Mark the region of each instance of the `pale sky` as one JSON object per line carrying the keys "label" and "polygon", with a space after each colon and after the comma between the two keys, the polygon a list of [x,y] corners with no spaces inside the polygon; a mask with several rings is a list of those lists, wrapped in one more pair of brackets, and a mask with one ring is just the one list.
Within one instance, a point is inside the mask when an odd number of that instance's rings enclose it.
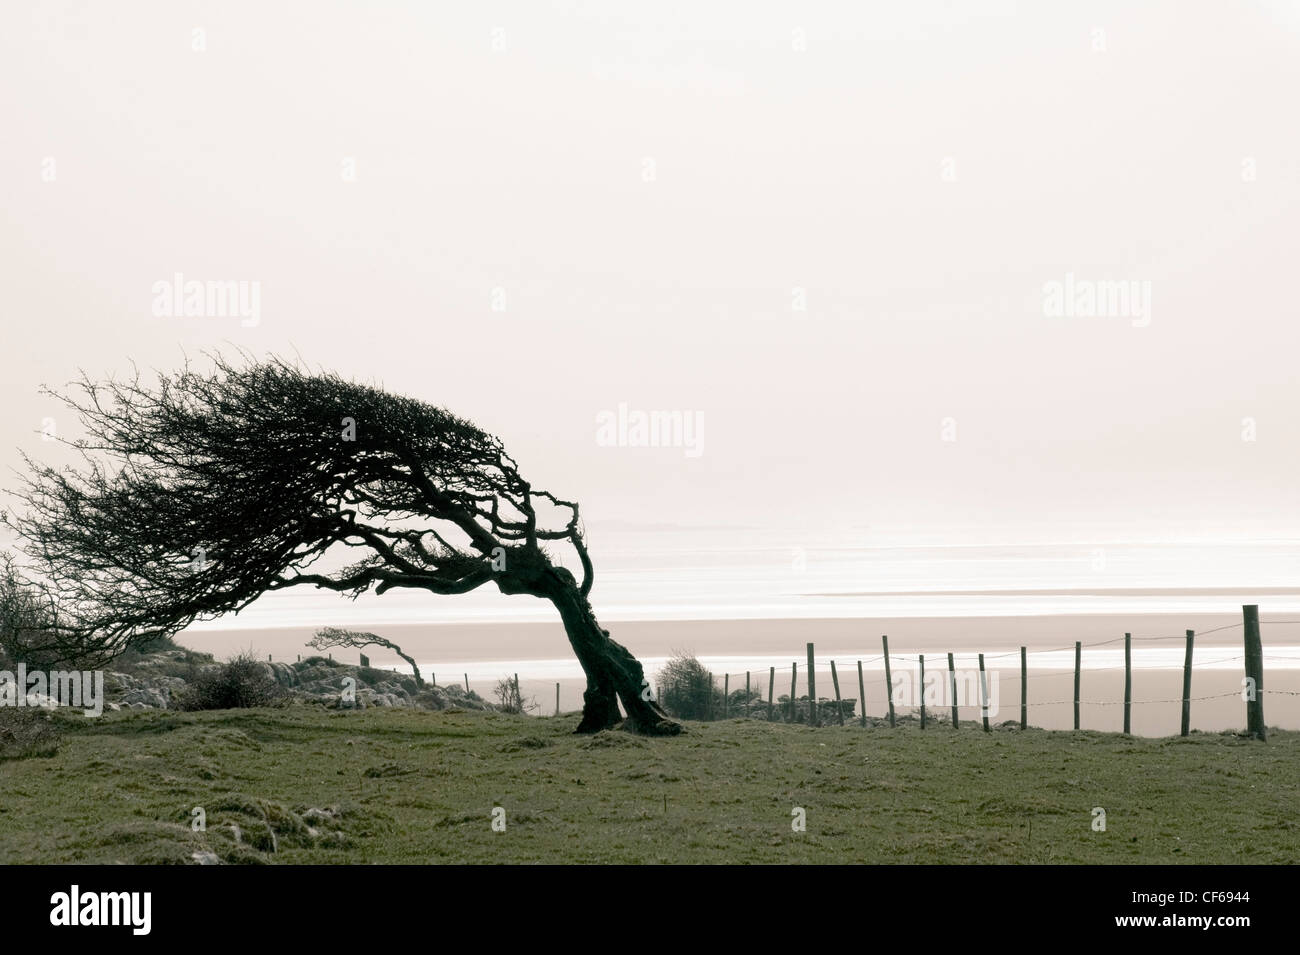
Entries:
{"label": "pale sky", "polygon": [[[9,475],[21,449],[54,460],[56,446],[39,440],[45,417],[66,436],[76,428],[36,388],[138,364],[165,369],[216,345],[292,356],[441,405],[500,435],[532,481],[583,503],[597,556],[629,525],[743,526],[854,542],[1296,537],[1300,403],[1295,259],[1300,218],[1300,11],[1295,3],[488,3],[7,3],[0,12],[0,292],[5,337],[0,462]],[[179,272],[188,280],[260,283],[259,318],[155,316],[152,288]],[[678,411],[703,424],[696,449],[601,446],[596,418],[618,409]],[[1074,282],[1129,281],[1151,293],[1147,316],[1046,316],[1045,285]]]}

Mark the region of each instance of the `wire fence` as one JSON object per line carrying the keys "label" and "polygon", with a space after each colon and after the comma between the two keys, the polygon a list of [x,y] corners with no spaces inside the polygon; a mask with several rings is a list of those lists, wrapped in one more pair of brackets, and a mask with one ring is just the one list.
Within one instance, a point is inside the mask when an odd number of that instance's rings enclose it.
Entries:
{"label": "wire fence", "polygon": [[[1021,720],[1004,720],[1026,726],[1029,710],[1074,705],[1073,728],[1081,730],[1080,707],[1124,707],[1125,732],[1129,731],[1130,708],[1181,705],[1183,735],[1187,735],[1191,704],[1240,697],[1244,716],[1258,701],[1261,735],[1264,697],[1277,698],[1283,711],[1272,710],[1273,726],[1295,721],[1294,697],[1300,696],[1300,655],[1269,654],[1259,647],[1258,676],[1252,676],[1250,622],[1244,621],[1180,635],[1133,635],[1032,650],[1026,648],[989,654],[888,652],[847,660],[817,661],[813,644],[808,644],[808,658],[764,669],[711,674],[716,699],[710,699],[710,719],[745,717],[820,725],[855,720],[865,726],[883,719],[951,723],[961,709],[976,708],[984,724],[1006,706],[1006,699],[998,700],[998,676],[1007,668],[996,663],[1014,657],[1020,685],[1010,706],[1020,710]],[[1178,663],[1132,665],[1132,645],[1149,645],[1175,640],[1186,642],[1187,657]],[[1138,698],[1131,694],[1133,673],[1183,677],[1183,694]],[[1124,670],[1125,698],[1084,698],[1080,689],[1086,678],[1097,673],[1115,674]],[[1213,672],[1219,685],[1231,681],[1232,665],[1240,663],[1240,687],[1192,696],[1190,690],[1194,672]],[[1197,649],[1193,639],[1242,629],[1246,653],[1225,656],[1232,648],[1219,645]],[[1125,664],[1082,667],[1082,650],[1113,647],[1124,644]],[[1030,692],[1030,685],[1044,687],[1043,680],[1074,679],[1074,692],[1067,696],[1048,690],[1049,699],[1040,699]],[[1300,620],[1276,620],[1254,623],[1253,636],[1258,644],[1260,629],[1300,624]],[[979,658],[979,680],[973,682],[971,666],[956,667],[954,657]],[[978,698],[961,700],[958,687],[969,689],[973,683],[980,688]],[[1069,651],[1075,655],[1071,665],[1062,665],[1058,655]],[[1269,683],[1296,684],[1264,687],[1263,671],[1270,672]],[[988,676],[995,677],[991,700]]]}

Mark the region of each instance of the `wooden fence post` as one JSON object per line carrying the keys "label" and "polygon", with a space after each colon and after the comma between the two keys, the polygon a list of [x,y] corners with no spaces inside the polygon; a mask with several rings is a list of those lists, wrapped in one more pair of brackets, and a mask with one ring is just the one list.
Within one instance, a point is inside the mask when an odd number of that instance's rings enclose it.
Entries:
{"label": "wooden fence post", "polygon": [[1187,630],[1183,685],[1181,721],[1181,737],[1188,737],[1190,729],[1190,699],[1192,672],[1194,630]]}
{"label": "wooden fence post", "polygon": [[833,685],[835,694],[838,722],[840,726],[844,724],[840,690],[838,680],[835,661],[831,659],[831,670]]}
{"label": "wooden fence post", "polygon": [[982,724],[984,732],[991,732],[990,728],[988,712],[988,696],[987,683],[985,673],[985,667],[984,654],[980,652],[979,657],[981,696]]}
{"label": "wooden fence post", "polygon": [[558,681],[556,684],[556,707],[555,712],[557,716],[560,714],[560,684]]}
{"label": "wooden fence post", "polygon": [[892,693],[892,681],[887,634],[882,639],[884,654],[886,682],[887,687],[888,713],[889,722],[891,728],[895,728],[896,724],[895,719],[895,711]]}
{"label": "wooden fence post", "polygon": [[1027,730],[1027,651],[1025,646],[1020,647],[1021,667],[1021,730]]}
{"label": "wooden fence post", "polygon": [[1263,654],[1257,605],[1244,605],[1243,610],[1245,651],[1245,676],[1253,680],[1253,692],[1247,696],[1247,734],[1266,742],[1266,730],[1263,711]]}
{"label": "wooden fence post", "polygon": [[790,715],[789,722],[794,723],[797,717],[797,705],[796,701],[797,681],[797,661],[792,663],[792,670],[790,700]]}
{"label": "wooden fence post", "polygon": [[919,694],[920,716],[920,727],[923,731],[926,727],[926,715],[924,695],[925,687],[925,678],[924,655],[919,653]]}
{"label": "wooden fence post", "polygon": [[715,683],[714,676],[711,671],[708,672],[709,688],[707,712],[708,720],[713,720]]}
{"label": "wooden fence post", "polygon": [[808,670],[809,722],[810,726],[818,726],[817,711],[817,699],[815,685],[814,643],[808,642],[807,647]]}
{"label": "wooden fence post", "polygon": [[1131,712],[1132,690],[1131,665],[1131,634],[1125,632],[1125,674],[1124,697],[1123,734],[1131,734]]}
{"label": "wooden fence post", "polygon": [[860,713],[860,724],[864,729],[866,726],[865,699],[865,688],[863,674],[862,663],[859,659],[857,665],[859,680],[860,697],[859,701]]}
{"label": "wooden fence post", "polygon": [[746,678],[746,700],[748,701],[751,696],[751,692],[750,671],[747,670],[745,674]]}
{"label": "wooden fence post", "polygon": [[723,709],[724,719],[728,718],[729,714],[729,673],[724,675],[724,686]]}
{"label": "wooden fence post", "polygon": [[467,694],[470,692],[470,688],[467,673],[464,676],[465,689]]}
{"label": "wooden fence post", "polygon": [[951,695],[951,721],[954,729],[959,728],[959,715],[958,710],[956,682],[953,652],[947,654],[948,661],[949,677],[949,688]]}
{"label": "wooden fence post", "polygon": [[1076,641],[1075,648],[1074,689],[1073,697],[1074,705],[1074,714],[1073,727],[1076,731],[1080,729],[1080,684],[1081,662],[1081,642]]}
{"label": "wooden fence post", "polygon": [[774,681],[775,667],[770,665],[769,681],[768,716],[768,720],[772,722],[774,703]]}

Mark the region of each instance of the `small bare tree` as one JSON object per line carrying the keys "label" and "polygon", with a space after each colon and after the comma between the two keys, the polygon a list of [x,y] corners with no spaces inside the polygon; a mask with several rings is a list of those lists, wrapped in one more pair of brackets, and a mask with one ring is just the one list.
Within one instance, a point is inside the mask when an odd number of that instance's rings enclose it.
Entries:
{"label": "small bare tree", "polygon": [[416,661],[392,641],[372,633],[355,631],[334,627],[327,627],[318,631],[306,646],[319,650],[328,650],[334,648],[345,648],[362,649],[369,646],[379,646],[392,651],[402,658],[411,666],[416,683],[420,686],[424,685]]}
{"label": "small bare tree", "polygon": [[525,709],[525,704],[516,678],[503,677],[496,684],[494,694],[502,711],[510,713],[523,713]]}

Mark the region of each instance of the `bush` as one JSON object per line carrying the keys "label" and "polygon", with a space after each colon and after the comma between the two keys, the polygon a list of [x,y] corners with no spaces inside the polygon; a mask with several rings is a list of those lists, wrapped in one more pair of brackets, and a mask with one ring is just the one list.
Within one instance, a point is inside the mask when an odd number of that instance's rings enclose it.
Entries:
{"label": "bush", "polygon": [[667,662],[659,674],[660,704],[669,714],[680,719],[704,720],[722,716],[722,694],[716,687],[709,672],[694,656],[682,651],[675,651],[674,657]]}
{"label": "bush", "polygon": [[164,634],[135,641],[118,659],[138,660],[153,654],[165,651],[174,651],[189,652],[175,642],[172,636]]}
{"label": "bush", "polygon": [[211,670],[198,674],[181,698],[179,708],[192,711],[246,708],[278,705],[284,702],[286,695],[284,690],[276,681],[266,665],[254,657],[251,652],[246,652]]}
{"label": "bush", "polygon": [[733,715],[748,706],[763,702],[761,693],[754,689],[748,692],[747,693],[743,688],[731,691],[728,701],[730,711]]}

